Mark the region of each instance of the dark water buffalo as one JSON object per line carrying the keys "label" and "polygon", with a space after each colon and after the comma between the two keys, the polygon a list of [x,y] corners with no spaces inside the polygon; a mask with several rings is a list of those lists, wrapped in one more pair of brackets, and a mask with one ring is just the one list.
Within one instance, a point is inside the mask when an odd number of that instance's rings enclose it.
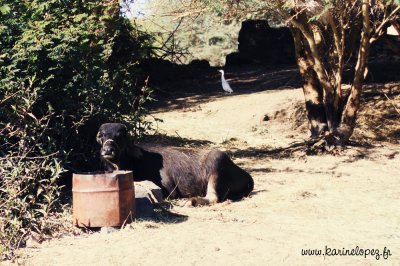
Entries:
{"label": "dark water buffalo", "polygon": [[227,199],[237,200],[247,196],[253,189],[253,179],[248,173],[233,163],[226,153],[218,150],[213,150],[209,151],[151,145],[141,146],[134,145],[131,141],[125,126],[118,123],[108,123],[101,125],[97,135],[97,141],[102,145],[101,150],[101,157],[105,164],[106,170],[133,170],[135,181],[150,180],[162,188],[164,195],[173,198],[191,198],[190,202],[193,206],[221,202]]}

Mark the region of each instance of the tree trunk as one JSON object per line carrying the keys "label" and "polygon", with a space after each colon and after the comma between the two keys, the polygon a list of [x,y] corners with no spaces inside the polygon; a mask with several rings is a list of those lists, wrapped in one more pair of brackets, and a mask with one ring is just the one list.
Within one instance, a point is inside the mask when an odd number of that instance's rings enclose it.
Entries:
{"label": "tree trunk", "polygon": [[307,17],[302,13],[297,15],[297,18],[291,19],[291,24],[301,32],[302,38],[304,40],[303,47],[308,50],[313,62],[311,65],[318,79],[319,83],[323,90],[323,98],[326,120],[327,125],[330,132],[334,132],[338,125],[334,106],[335,106],[335,92],[334,88],[330,82],[327,72],[323,62],[323,58],[321,54],[322,36],[320,32],[321,30],[317,25],[309,23]]}
{"label": "tree trunk", "polygon": [[361,34],[361,40],[358,55],[353,84],[342,118],[341,124],[334,134],[335,138],[335,144],[342,145],[347,142],[353,133],[355,126],[357,113],[359,109],[360,103],[361,94],[363,86],[363,82],[367,72],[367,67],[370,43],[369,41],[370,37],[369,3],[369,0],[362,0],[362,16],[363,26]]}
{"label": "tree trunk", "polygon": [[317,137],[319,136],[328,129],[325,112],[325,109],[323,101],[323,91],[319,83],[318,78],[313,68],[314,63],[311,54],[307,49],[306,41],[299,30],[291,27],[291,29],[294,40],[297,63],[304,82],[303,87],[303,93],[304,93],[307,116],[309,123],[309,129],[312,137]]}

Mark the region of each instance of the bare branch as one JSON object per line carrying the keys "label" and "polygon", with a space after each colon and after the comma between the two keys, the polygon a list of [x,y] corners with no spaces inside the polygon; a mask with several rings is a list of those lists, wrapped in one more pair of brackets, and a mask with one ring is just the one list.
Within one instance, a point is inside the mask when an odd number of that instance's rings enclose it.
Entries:
{"label": "bare branch", "polygon": [[389,15],[385,16],[387,18],[384,18],[382,22],[380,24],[378,28],[376,29],[374,34],[372,38],[371,36],[370,43],[371,43],[375,42],[379,37],[383,35],[383,29],[386,25],[386,24],[390,22],[393,18],[400,10],[400,6],[397,6]]}

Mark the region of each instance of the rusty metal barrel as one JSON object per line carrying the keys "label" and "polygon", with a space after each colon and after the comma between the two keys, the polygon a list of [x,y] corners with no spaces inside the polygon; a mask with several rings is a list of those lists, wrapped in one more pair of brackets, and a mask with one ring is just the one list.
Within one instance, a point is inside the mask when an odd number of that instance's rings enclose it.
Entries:
{"label": "rusty metal barrel", "polygon": [[73,216],[74,224],[81,227],[102,227],[111,226],[116,227],[121,226],[125,223],[130,223],[134,215],[134,193],[133,176],[132,171],[114,171],[112,172],[100,172],[78,173],[73,175]]}

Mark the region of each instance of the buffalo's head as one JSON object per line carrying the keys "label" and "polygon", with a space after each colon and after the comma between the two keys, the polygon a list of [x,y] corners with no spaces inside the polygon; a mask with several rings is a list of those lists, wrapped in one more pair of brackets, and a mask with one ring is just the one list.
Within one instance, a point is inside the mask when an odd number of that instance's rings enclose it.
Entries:
{"label": "buffalo's head", "polygon": [[112,164],[116,164],[115,169],[119,165],[120,158],[127,148],[130,140],[129,141],[128,131],[126,127],[122,124],[118,123],[106,123],[101,125],[98,132],[96,137],[97,141],[101,146],[100,154],[102,159],[112,163]]}

